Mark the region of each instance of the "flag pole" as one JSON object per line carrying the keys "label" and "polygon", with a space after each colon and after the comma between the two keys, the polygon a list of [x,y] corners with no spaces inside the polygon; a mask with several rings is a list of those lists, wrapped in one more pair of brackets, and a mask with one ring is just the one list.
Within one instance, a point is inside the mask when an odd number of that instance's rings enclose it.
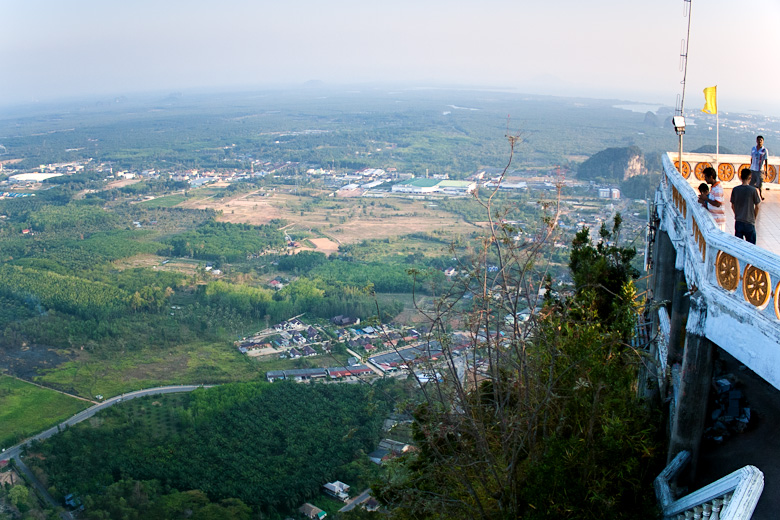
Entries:
{"label": "flag pole", "polygon": [[719,166],[719,117],[719,112],[716,112],[716,162]]}
{"label": "flag pole", "polygon": [[715,161],[719,168],[719,114],[717,108],[717,85],[711,87],[706,87],[703,91],[705,99],[705,105],[701,112],[703,112],[716,115],[716,146]]}

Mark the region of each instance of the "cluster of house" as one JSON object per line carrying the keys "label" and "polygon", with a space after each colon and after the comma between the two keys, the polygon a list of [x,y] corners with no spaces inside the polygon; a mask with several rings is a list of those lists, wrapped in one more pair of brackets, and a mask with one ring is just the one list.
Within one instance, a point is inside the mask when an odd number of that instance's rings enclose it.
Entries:
{"label": "cluster of house", "polygon": [[389,439],[383,439],[379,444],[375,450],[368,454],[369,459],[376,464],[382,465],[381,464],[386,461],[399,456],[415,449],[413,446],[405,443]]}
{"label": "cluster of house", "polygon": [[[427,342],[421,342],[415,345],[398,350],[394,350],[376,355],[369,358],[367,361],[384,373],[394,372],[400,369],[409,367],[414,364],[429,361],[435,361],[439,359],[443,353],[443,349],[440,343],[436,340],[432,340]],[[452,346],[452,352],[462,351],[468,347],[468,343],[463,342]]]}
{"label": "cluster of house", "polygon": [[322,344],[325,349],[329,350],[329,342],[323,342],[319,331],[311,325],[306,325],[297,318],[293,318],[284,322],[274,325],[275,335],[269,336],[259,334],[243,339],[236,343],[238,350],[243,354],[266,348],[283,349],[286,350],[279,355],[283,358],[295,358],[315,355],[319,353],[311,346],[316,343]]}
{"label": "cluster of house", "polygon": [[[346,503],[349,499],[350,486],[340,481],[336,481],[323,484],[322,489],[325,494]],[[358,505],[367,511],[371,512],[379,510],[379,504],[376,499],[368,495],[361,494],[355,501],[341,509],[339,512],[346,511]],[[309,503],[304,503],[297,511],[306,518],[320,520],[326,517],[327,513],[321,509]]]}
{"label": "cluster of house", "polygon": [[[333,379],[364,376],[373,373],[392,373],[401,369],[405,369],[417,364],[429,361],[436,361],[443,355],[443,349],[440,343],[435,341],[421,342],[413,346],[382,353],[371,357],[367,360],[374,368],[357,363],[357,358],[350,358],[355,363],[346,367],[313,368],[266,371],[266,377],[269,382],[280,380],[305,381],[328,378]],[[457,355],[469,347],[469,342],[462,340],[455,343],[451,348],[452,354]],[[419,377],[427,381],[431,379],[440,379],[438,372],[420,372]]]}
{"label": "cluster of house", "polygon": [[266,377],[269,382],[280,380],[304,381],[320,379],[337,379],[347,377],[359,377],[369,375],[373,372],[368,366],[361,364],[354,364],[356,365],[321,368],[292,369],[271,371],[266,372]]}
{"label": "cluster of house", "polygon": [[[243,354],[265,349],[283,350],[279,356],[283,358],[296,358],[316,355],[320,353],[312,347],[320,344],[324,350],[330,351],[330,340],[323,340],[321,332],[311,325],[305,324],[296,318],[274,325],[274,335],[259,333],[235,343],[238,349]],[[339,326],[334,332],[339,342],[345,343],[348,348],[356,349],[361,348],[370,353],[378,349],[394,349],[402,341],[410,342],[419,339],[420,333],[413,329],[406,329],[400,332],[389,326],[384,326],[377,328],[370,326],[359,328],[354,325],[360,325],[360,318],[340,315],[331,319],[332,323]]]}
{"label": "cluster of house", "polygon": [[403,334],[389,326],[383,326],[381,329],[368,326],[361,328],[354,327],[338,329],[335,332],[340,342],[345,342],[349,348],[354,349],[361,348],[369,353],[380,348],[391,349],[396,347],[401,341],[410,342],[419,339],[420,333],[413,329],[402,330]]}

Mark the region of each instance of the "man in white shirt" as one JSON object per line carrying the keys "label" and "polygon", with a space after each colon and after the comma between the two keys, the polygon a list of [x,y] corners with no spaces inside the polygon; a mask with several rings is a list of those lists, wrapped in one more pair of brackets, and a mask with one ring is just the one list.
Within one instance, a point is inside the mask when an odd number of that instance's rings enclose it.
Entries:
{"label": "man in white shirt", "polygon": [[751,164],[750,168],[751,172],[751,178],[750,185],[756,187],[758,190],[762,200],[764,199],[762,192],[762,184],[763,180],[762,171],[767,172],[768,168],[768,150],[763,146],[764,140],[763,136],[758,135],[756,139],[756,146],[753,147],[751,151]]}
{"label": "man in white shirt", "polygon": [[705,182],[710,185],[710,190],[708,194],[700,194],[698,201],[706,207],[712,216],[717,227],[722,231],[726,232],[726,219],[724,201],[724,192],[721,183],[718,181],[715,169],[711,167],[707,167],[703,171]]}

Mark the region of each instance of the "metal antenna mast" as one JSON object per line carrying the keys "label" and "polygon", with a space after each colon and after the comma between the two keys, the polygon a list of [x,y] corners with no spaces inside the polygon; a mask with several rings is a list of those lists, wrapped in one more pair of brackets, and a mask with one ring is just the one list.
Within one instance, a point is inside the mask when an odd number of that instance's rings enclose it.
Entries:
{"label": "metal antenna mast", "polygon": [[684,0],[684,9],[683,16],[688,16],[687,37],[681,41],[680,68],[683,72],[682,87],[682,93],[678,97],[678,101],[676,109],[676,115],[672,118],[672,122],[678,137],[678,158],[677,165],[681,174],[683,171],[682,152],[683,148],[683,136],[685,132],[684,107],[685,89],[687,76],[688,54],[691,24],[691,6],[692,0]]}
{"label": "metal antenna mast", "polygon": [[682,94],[678,95],[676,111],[677,115],[684,115],[684,109],[685,89],[687,76],[688,52],[690,38],[691,22],[691,6],[692,0],[683,0],[684,6],[683,16],[688,18],[687,33],[686,38],[681,41],[680,69],[683,73],[683,78],[681,82],[682,88]]}

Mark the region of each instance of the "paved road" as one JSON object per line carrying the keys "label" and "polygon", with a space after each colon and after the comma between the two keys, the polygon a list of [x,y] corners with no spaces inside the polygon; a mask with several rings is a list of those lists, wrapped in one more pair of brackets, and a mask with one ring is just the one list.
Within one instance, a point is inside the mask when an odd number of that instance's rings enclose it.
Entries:
{"label": "paved road", "polygon": [[[383,372],[378,368],[369,362],[365,365],[373,371],[378,375],[384,377],[385,373]],[[362,356],[352,350],[348,348],[346,348],[347,352],[354,356],[358,358],[358,360],[362,359]]]}
{"label": "paved road", "polygon": [[[17,457],[16,459],[16,467],[18,472],[22,473],[27,480],[29,484],[35,488],[40,496],[54,508],[62,509],[63,506],[55,500],[35,476],[22,460],[21,458]],[[72,520],[73,518],[70,512],[63,510],[58,515],[64,520]]]}
{"label": "paved road", "polygon": [[[65,421],[34,436],[17,445],[6,450],[0,454],[0,459],[16,459],[21,470],[35,487],[39,490],[44,498],[57,508],[61,506],[49,494],[21,460],[20,455],[24,447],[33,441],[46,439],[58,433],[68,426],[72,426],[92,417],[99,411],[110,407],[120,402],[150,395],[189,392],[202,387],[209,388],[215,385],[180,385],[176,386],[168,386],[136,391],[114,397],[81,411]],[[62,518],[68,519],[72,518],[69,513],[65,513]]]}
{"label": "paved road", "polygon": [[371,490],[370,488],[365,490],[359,495],[350,501],[337,512],[346,512],[351,510],[359,504],[367,500],[370,495]]}

